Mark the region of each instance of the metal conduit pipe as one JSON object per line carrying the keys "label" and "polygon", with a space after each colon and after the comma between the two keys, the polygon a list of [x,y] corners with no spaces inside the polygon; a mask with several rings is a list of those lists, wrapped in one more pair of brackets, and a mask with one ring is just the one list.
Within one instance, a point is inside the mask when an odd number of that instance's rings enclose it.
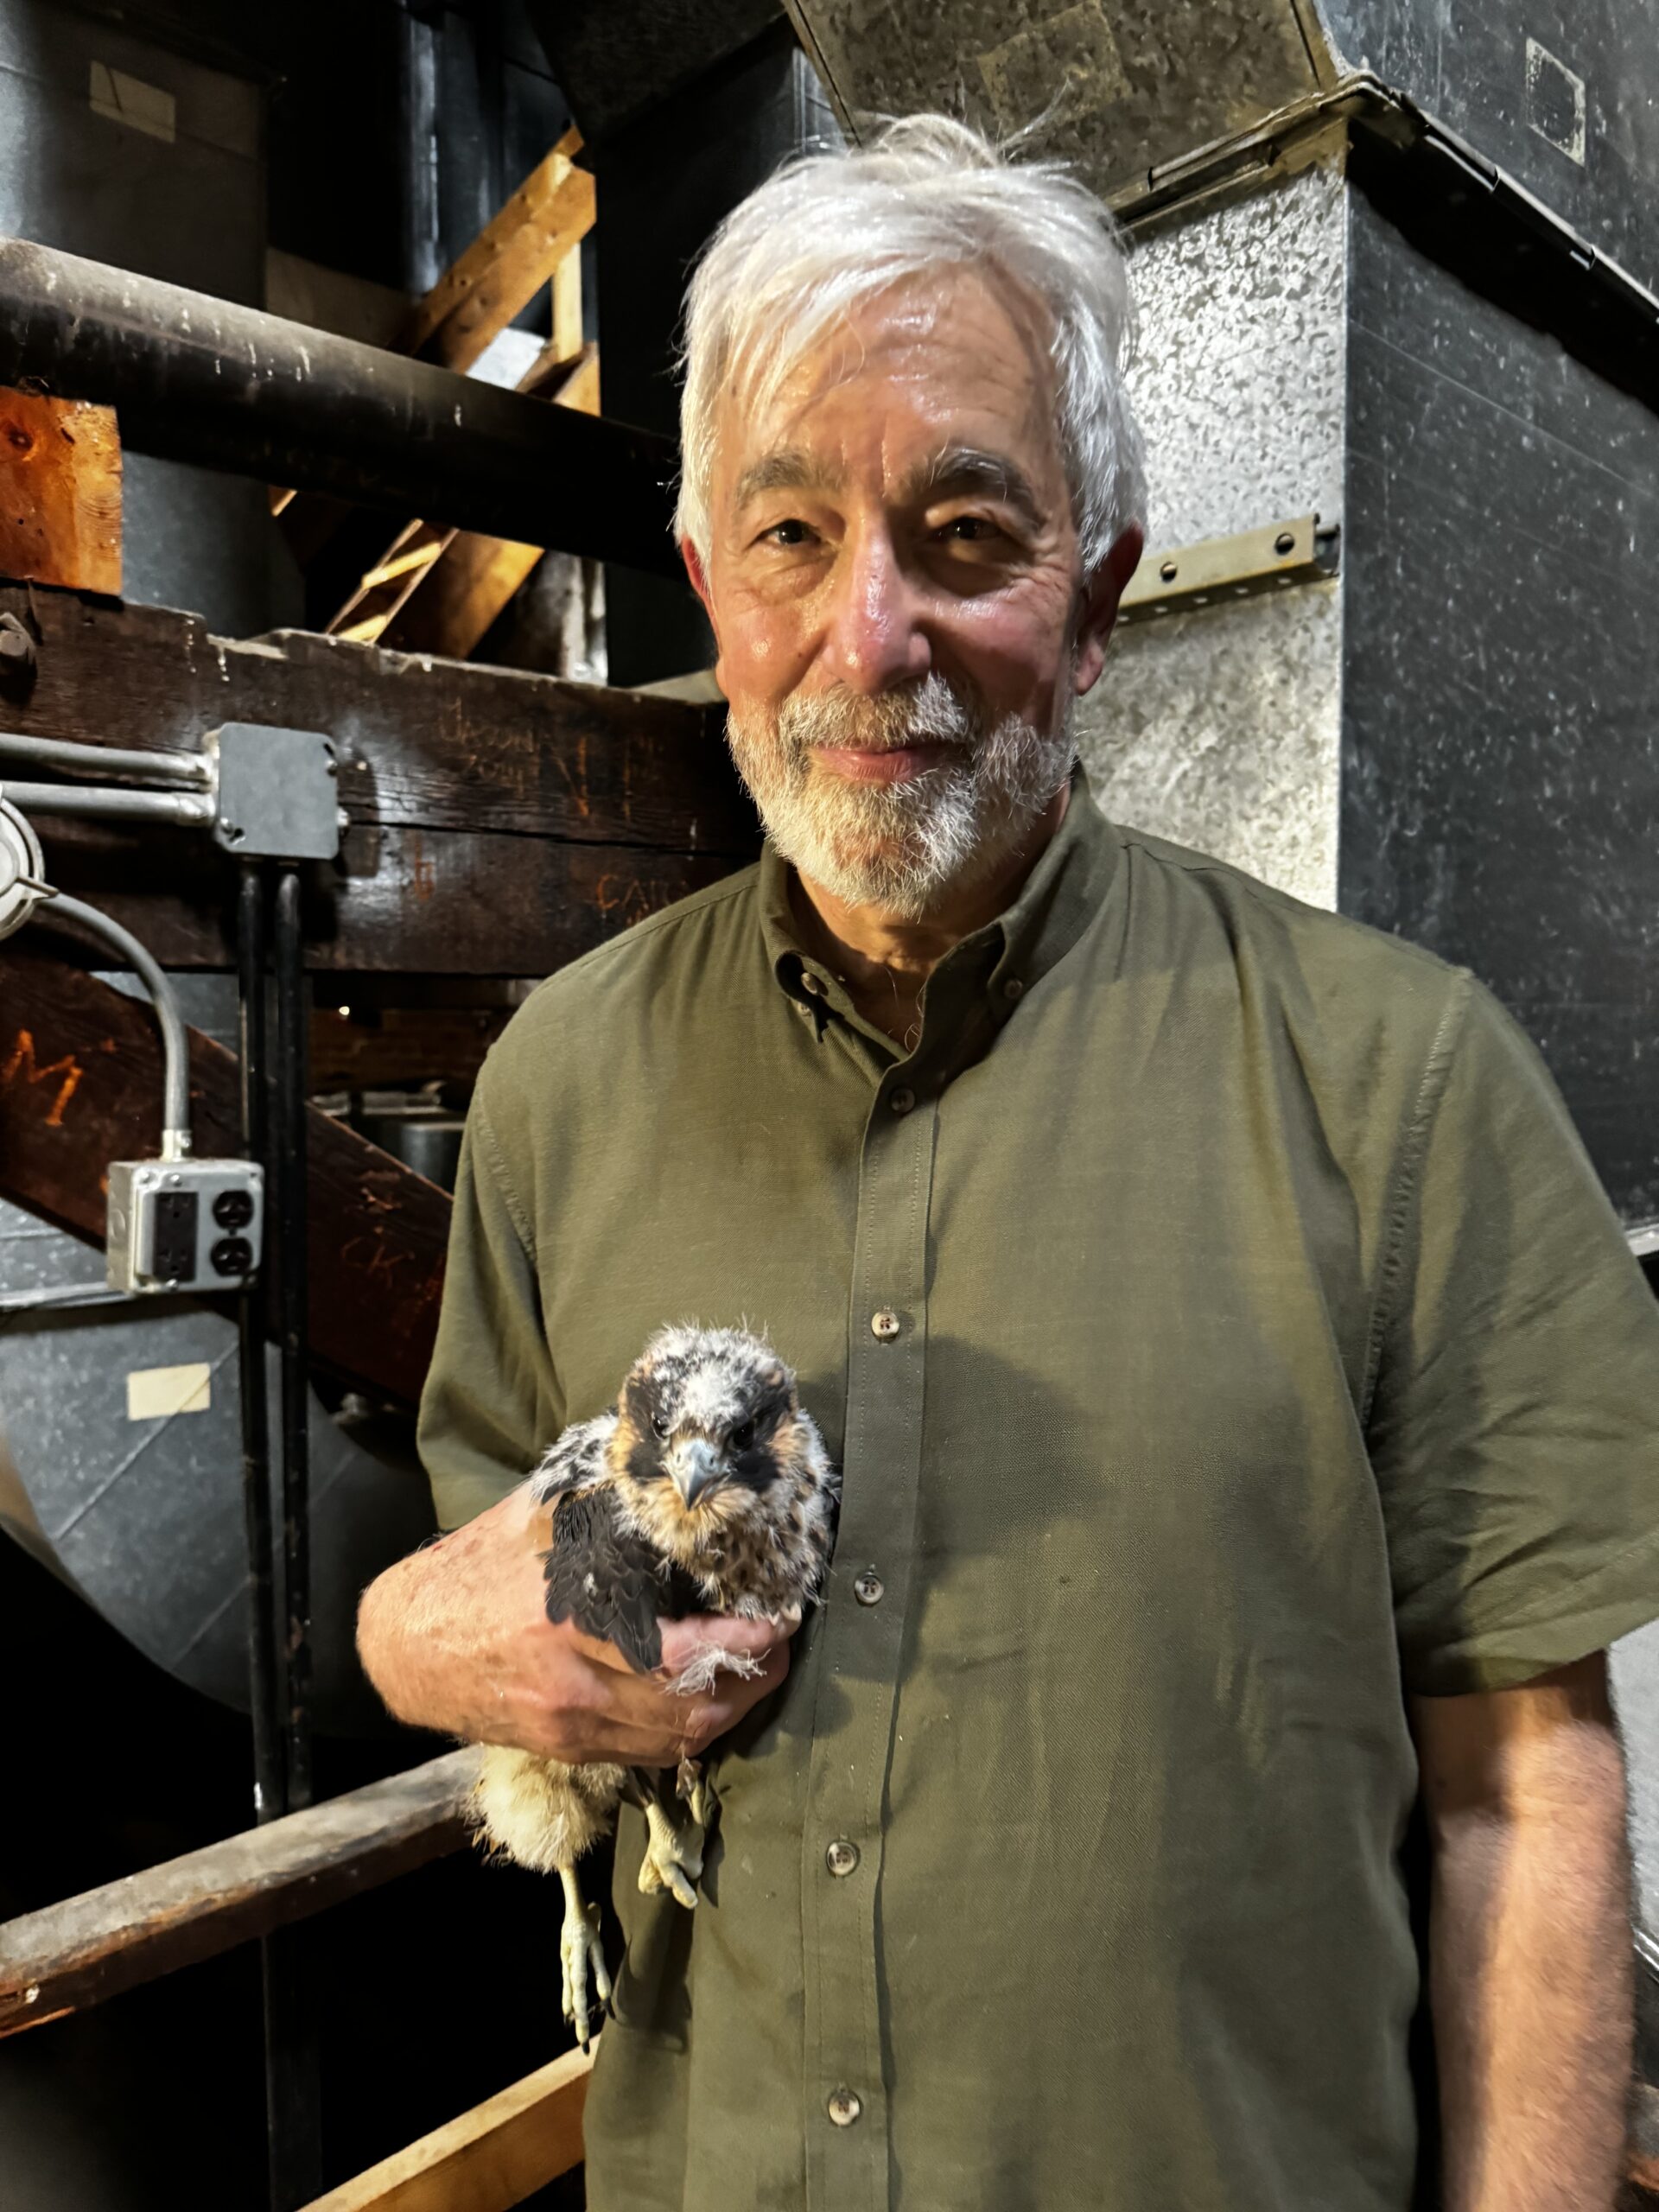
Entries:
{"label": "metal conduit pipe", "polygon": [[54,916],[72,921],[104,939],[139,976],[149,995],[161,1031],[163,1058],[163,1099],[161,1158],[166,1161],[184,1159],[191,1149],[188,1039],[169,979],[144,945],[125,928],[93,906],[65,893],[54,893],[47,911]]}
{"label": "metal conduit pipe", "polygon": [[35,380],[50,394],[115,406],[124,443],[141,452],[418,516],[463,529],[665,574],[679,575],[667,486],[678,463],[672,442],[640,429],[554,405],[416,360],[22,239],[0,237],[0,386]]}
{"label": "metal conduit pipe", "polygon": [[215,819],[214,801],[205,793],[177,791],[154,791],[100,786],[14,782],[8,779],[0,784],[0,793],[19,809],[63,817],[94,817],[107,819],[136,820],[188,826],[210,826]]}
{"label": "metal conduit pipe", "polygon": [[88,772],[101,775],[130,776],[153,782],[170,779],[199,786],[212,786],[213,764],[207,754],[161,751],[149,752],[105,747],[72,741],[64,741],[0,731],[0,760],[18,759],[39,766]]}

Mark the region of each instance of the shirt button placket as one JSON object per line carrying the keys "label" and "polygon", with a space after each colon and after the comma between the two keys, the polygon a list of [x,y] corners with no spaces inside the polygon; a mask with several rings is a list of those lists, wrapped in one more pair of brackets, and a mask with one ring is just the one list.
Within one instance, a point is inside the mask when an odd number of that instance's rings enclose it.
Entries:
{"label": "shirt button placket", "polygon": [[882,1814],[900,1663],[918,1484],[925,1361],[928,1210],[938,1109],[918,1112],[917,1091],[905,1084],[875,1089],[866,1126],[859,1179],[840,1533],[817,1643],[818,1709],[813,1731],[803,1866],[804,1962],[806,2007],[807,2207],[810,2212],[887,2212],[890,2199],[875,1931],[882,1854]]}

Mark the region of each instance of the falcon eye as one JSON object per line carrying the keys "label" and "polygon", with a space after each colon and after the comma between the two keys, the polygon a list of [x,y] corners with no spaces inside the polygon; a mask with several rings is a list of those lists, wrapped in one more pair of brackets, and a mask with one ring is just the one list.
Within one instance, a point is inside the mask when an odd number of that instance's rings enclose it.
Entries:
{"label": "falcon eye", "polygon": [[652,1412],[652,1428],[659,1439],[665,1439],[670,1435],[671,1424],[667,1418],[660,1410]]}
{"label": "falcon eye", "polygon": [[751,1418],[730,1432],[728,1441],[734,1450],[740,1452],[748,1449],[755,1440],[756,1421]]}

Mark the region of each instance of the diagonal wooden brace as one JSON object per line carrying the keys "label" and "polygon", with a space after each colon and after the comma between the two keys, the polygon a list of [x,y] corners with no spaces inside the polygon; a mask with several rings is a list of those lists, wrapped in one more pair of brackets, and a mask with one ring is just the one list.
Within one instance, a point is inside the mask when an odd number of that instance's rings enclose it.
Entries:
{"label": "diagonal wooden brace", "polygon": [[[111,1160],[153,1155],[158,1144],[162,1069],[158,1030],[149,1008],[43,950],[40,923],[0,948],[0,1194],[102,1246],[105,1171]],[[417,1397],[432,1351],[451,1207],[448,1194],[327,1116],[309,1109],[309,1336],[315,1357],[368,1389],[411,1402]],[[205,1157],[240,1152],[236,1056],[194,1028],[188,1033],[194,1150]]]}

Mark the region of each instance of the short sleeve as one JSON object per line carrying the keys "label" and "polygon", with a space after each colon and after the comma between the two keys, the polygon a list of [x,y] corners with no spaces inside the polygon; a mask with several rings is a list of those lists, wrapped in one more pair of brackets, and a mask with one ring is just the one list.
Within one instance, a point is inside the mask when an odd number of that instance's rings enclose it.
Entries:
{"label": "short sleeve", "polygon": [[513,1201],[480,1084],[469,1115],[460,1160],[436,1343],[420,1407],[418,1440],[441,1529],[454,1528],[499,1500],[528,1474],[547,1441],[561,1429],[556,1383],[545,1339],[531,1234]]}
{"label": "short sleeve", "polygon": [[1378,1307],[1379,1351],[1366,1433],[1386,1522],[1403,1679],[1412,1692],[1438,1695],[1512,1687],[1604,1647],[1659,1613],[1659,1312],[1553,1082],[1532,1044],[1485,989],[1460,975],[1402,1151],[1395,1197],[1392,1249]]}

